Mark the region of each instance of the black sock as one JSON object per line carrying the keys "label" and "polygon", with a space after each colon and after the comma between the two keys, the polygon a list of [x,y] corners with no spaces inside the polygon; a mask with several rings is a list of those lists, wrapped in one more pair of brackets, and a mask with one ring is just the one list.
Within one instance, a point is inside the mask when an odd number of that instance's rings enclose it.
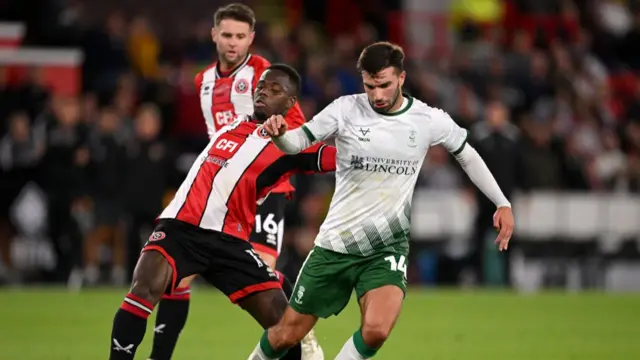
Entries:
{"label": "black sock", "polygon": [[170,360],[173,353],[180,334],[185,325],[188,315],[190,299],[190,290],[187,286],[186,288],[177,288],[173,294],[163,296],[159,304],[154,332],[154,340],[150,359],[155,360]]}
{"label": "black sock", "polygon": [[276,270],[277,271],[275,271],[279,279],[284,293],[288,300],[291,296],[293,292],[293,285],[285,275],[281,272]]}
{"label": "black sock", "polygon": [[137,348],[144,338],[148,316],[153,312],[153,305],[142,299],[130,293],[125,296],[124,301],[116,313],[113,324],[110,343],[110,360],[133,360]]}

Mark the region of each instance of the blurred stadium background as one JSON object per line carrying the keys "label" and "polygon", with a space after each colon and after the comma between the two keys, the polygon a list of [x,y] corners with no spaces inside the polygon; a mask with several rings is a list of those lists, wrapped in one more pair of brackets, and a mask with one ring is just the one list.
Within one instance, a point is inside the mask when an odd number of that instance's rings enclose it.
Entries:
{"label": "blurred stadium background", "polygon": [[[508,254],[497,253],[493,245],[492,206],[474,188],[444,149],[432,148],[424,165],[415,195],[409,281],[414,285],[396,333],[378,357],[385,359],[640,359],[640,347],[637,343],[640,296],[626,293],[640,291],[640,2],[628,0],[258,0],[245,2],[254,8],[259,22],[252,52],[296,66],[305,79],[300,103],[308,119],[337,96],[362,91],[354,63],[363,46],[376,40],[391,40],[404,46],[408,56],[407,93],[449,112],[460,125],[471,130],[471,139],[514,204],[517,230]],[[213,13],[225,0],[8,0],[0,4],[0,284],[0,335],[1,359],[88,359],[103,355],[112,317],[130,277],[131,268],[159,213],[208,139],[192,77],[216,58],[210,35]],[[192,315],[175,358],[180,359],[245,358],[260,332],[241,311],[229,311],[229,302],[203,284],[196,291]],[[289,210],[285,246],[278,266],[293,277],[309,250],[332,195],[333,177],[295,177],[298,190]],[[318,331],[330,359],[357,325],[357,309],[352,305],[345,316],[321,324]]]}

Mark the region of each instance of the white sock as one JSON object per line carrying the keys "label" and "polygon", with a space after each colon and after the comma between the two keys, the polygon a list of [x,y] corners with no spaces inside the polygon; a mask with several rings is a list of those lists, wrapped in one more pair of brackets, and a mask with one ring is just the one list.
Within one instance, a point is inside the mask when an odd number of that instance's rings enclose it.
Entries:
{"label": "white sock", "polygon": [[277,358],[270,358],[265,355],[261,348],[260,344],[259,342],[253,351],[249,356],[248,360],[277,360]]}
{"label": "white sock", "polygon": [[341,350],[336,357],[335,360],[366,360],[366,358],[359,353],[355,346],[354,340],[352,335],[347,341],[344,345]]}

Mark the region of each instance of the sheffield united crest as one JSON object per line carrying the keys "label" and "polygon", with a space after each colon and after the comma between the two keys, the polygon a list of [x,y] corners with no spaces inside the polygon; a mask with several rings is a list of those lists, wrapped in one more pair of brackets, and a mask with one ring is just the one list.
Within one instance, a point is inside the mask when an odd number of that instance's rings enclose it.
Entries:
{"label": "sheffield united crest", "polygon": [[239,80],[238,80],[235,86],[235,91],[240,94],[246,93],[249,88],[249,84],[247,80],[245,79],[241,79]]}

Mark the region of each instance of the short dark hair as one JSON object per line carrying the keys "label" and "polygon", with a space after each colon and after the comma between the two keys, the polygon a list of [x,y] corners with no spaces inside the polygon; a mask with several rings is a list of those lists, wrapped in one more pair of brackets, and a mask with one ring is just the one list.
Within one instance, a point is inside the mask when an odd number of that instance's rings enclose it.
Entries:
{"label": "short dark hair", "polygon": [[280,63],[276,63],[268,67],[267,70],[274,70],[283,72],[287,76],[294,87],[293,92],[293,96],[297,96],[299,91],[301,87],[301,77],[297,71],[292,67],[286,64]]}
{"label": "short dark hair", "polygon": [[214,22],[215,26],[218,26],[222,20],[230,19],[249,24],[250,27],[253,31],[256,21],[254,11],[248,6],[243,4],[237,3],[233,3],[217,9],[214,15]]}
{"label": "short dark hair", "polygon": [[364,71],[372,75],[377,73],[388,67],[394,67],[398,72],[402,72],[404,69],[404,51],[400,46],[389,42],[376,42],[364,48],[360,55],[357,63],[357,67],[360,72]]}

